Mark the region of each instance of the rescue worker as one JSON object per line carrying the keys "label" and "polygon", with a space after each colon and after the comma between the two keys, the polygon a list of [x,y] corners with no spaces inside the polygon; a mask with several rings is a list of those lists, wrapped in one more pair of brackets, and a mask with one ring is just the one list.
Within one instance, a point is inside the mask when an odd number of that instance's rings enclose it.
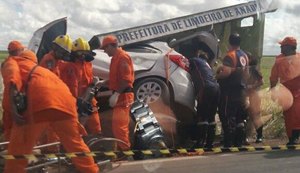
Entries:
{"label": "rescue worker", "polygon": [[222,61],[222,66],[217,69],[217,73],[216,77],[218,80],[220,87],[221,95],[219,107],[219,114],[223,129],[224,133],[224,147],[229,147],[234,146],[238,147],[242,145],[243,139],[245,139],[245,121],[247,117],[246,104],[245,92],[247,73],[248,75],[248,58],[245,52],[240,49],[240,45],[241,39],[239,33],[234,33],[229,36],[229,43],[230,47],[226,55]]}
{"label": "rescue worker", "polygon": [[108,85],[109,89],[113,91],[113,95],[109,98],[109,105],[113,108],[112,123],[112,127],[113,135],[117,138],[121,140],[127,144],[119,144],[119,147],[123,150],[128,150],[131,146],[129,138],[129,133],[130,111],[130,107],[134,100],[133,86],[134,78],[134,72],[133,65],[132,61],[130,57],[122,48],[118,47],[118,42],[115,36],[111,35],[107,35],[109,36],[105,36],[102,42],[101,47],[108,56],[112,57],[110,67],[109,78]]}
{"label": "rescue worker", "polygon": [[[10,109],[9,98],[9,89],[6,87],[4,87],[2,103],[3,112],[2,116],[3,120],[3,125],[4,137],[6,141],[9,141],[10,137],[11,130],[12,126],[12,117]],[[9,61],[10,58],[15,58],[13,57],[18,56],[24,51],[25,47],[23,44],[18,41],[15,40],[10,42],[7,49],[9,54],[8,56],[1,65],[1,70],[2,78],[6,78],[7,76],[11,75],[12,72],[11,69],[8,69],[4,68],[4,64]],[[4,86],[7,86],[7,84],[4,84]]]}
{"label": "rescue worker", "polygon": [[[70,57],[70,55],[72,47],[72,42],[71,38],[67,35],[60,35],[55,38],[52,43],[52,49],[48,54],[44,55],[40,62],[39,61],[39,65],[48,69],[58,76],[59,77],[60,77],[60,73],[59,69],[62,64],[64,63],[62,59],[69,59],[66,57]],[[50,128],[45,131],[40,140],[39,140],[41,144],[53,143],[59,141],[58,137],[50,126]],[[46,153],[51,153],[58,152],[60,148],[58,147],[60,146],[51,146],[43,148],[43,152]]]}
{"label": "rescue worker", "polygon": [[[80,131],[85,131],[78,121],[76,109],[76,101],[65,84],[54,74],[48,70],[37,65],[37,57],[33,52],[28,50],[23,52],[20,56],[10,60],[10,64],[5,64],[4,66],[9,65],[14,73],[7,78],[4,79],[5,83],[9,89],[9,100],[11,104],[13,119],[14,121],[11,134],[11,139],[8,148],[8,154],[15,155],[19,155],[30,154],[37,140],[41,134],[47,127],[51,126],[60,139],[62,144],[67,152],[90,152],[80,135]],[[93,157],[80,157],[72,158],[72,161],[77,169],[83,173],[97,173],[99,169],[95,163]],[[27,164],[27,160],[19,159],[21,160],[6,160],[5,164],[4,173],[26,173],[25,168]],[[24,110],[17,109],[20,102],[15,97],[18,92],[26,93],[27,99],[27,104]],[[19,83],[23,84],[20,89]]]}
{"label": "rescue worker", "polygon": [[26,48],[23,44],[22,46],[22,43],[16,40],[14,40],[10,42],[7,49],[8,49],[9,56],[17,56],[21,54],[24,50]]}
{"label": "rescue worker", "polygon": [[52,44],[52,49],[50,52],[43,56],[43,57],[39,63],[39,65],[48,69],[54,73],[58,76],[60,76],[59,71],[59,64],[62,63],[62,60],[67,59],[69,59],[72,47],[72,42],[71,38],[67,35],[61,35],[57,37],[56,37]]}
{"label": "rescue worker", "polygon": [[[249,77],[247,81],[246,90],[247,96],[249,99],[249,104],[248,109],[249,117],[251,122],[254,126],[256,130],[256,143],[261,143],[263,140],[263,123],[261,117],[261,99],[259,95],[259,90],[260,88],[263,84],[263,77],[259,70],[258,69],[258,59],[249,52],[246,52],[247,55],[249,59]],[[246,143],[248,143],[248,141],[246,138]],[[249,125],[249,123],[246,124]]]}
{"label": "rescue worker", "polygon": [[270,78],[270,88],[274,88],[279,81],[283,85],[288,89],[289,89],[293,96],[294,101],[291,107],[283,112],[285,121],[286,130],[289,141],[286,145],[291,145],[295,144],[299,136],[300,130],[300,113],[299,115],[300,107],[300,89],[299,91],[300,85],[300,54],[296,52],[297,44],[297,40],[293,37],[286,37],[281,41],[279,42],[281,49],[281,54],[276,57],[275,63],[272,68]]}
{"label": "rescue worker", "polygon": [[191,58],[189,62],[189,69],[193,80],[194,86],[196,92],[197,106],[197,114],[196,118],[198,139],[195,147],[199,147],[212,148],[214,140],[216,127],[215,117],[219,101],[219,97],[220,93],[219,89],[219,85],[214,77],[214,73],[211,67],[208,63],[209,58],[206,53],[196,46],[194,46],[195,52],[195,57]]}
{"label": "rescue worker", "polygon": [[[73,43],[71,56],[74,62],[67,62],[61,65],[60,69],[61,79],[66,83],[70,90],[73,96],[77,98],[84,97],[84,95],[89,86],[93,82],[93,78],[92,65],[91,60],[93,60],[91,53],[90,47],[88,42],[82,38],[77,38]],[[99,115],[97,107],[97,102],[95,98],[93,98],[91,105],[93,109],[92,109],[88,118],[85,125],[83,124],[87,130],[89,134],[97,135],[101,133],[101,127]]]}

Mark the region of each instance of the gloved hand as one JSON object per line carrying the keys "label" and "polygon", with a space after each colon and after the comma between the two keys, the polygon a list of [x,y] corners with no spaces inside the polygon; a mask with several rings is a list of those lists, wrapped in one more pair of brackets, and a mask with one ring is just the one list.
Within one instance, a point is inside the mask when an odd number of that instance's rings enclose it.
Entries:
{"label": "gloved hand", "polygon": [[77,98],[77,111],[80,117],[81,116],[90,116],[93,112],[93,107],[91,103],[84,102],[81,98]]}
{"label": "gloved hand", "polygon": [[111,108],[115,107],[116,103],[117,105],[118,98],[120,94],[118,92],[114,92],[113,94],[109,99],[109,103],[110,107],[113,107]]}

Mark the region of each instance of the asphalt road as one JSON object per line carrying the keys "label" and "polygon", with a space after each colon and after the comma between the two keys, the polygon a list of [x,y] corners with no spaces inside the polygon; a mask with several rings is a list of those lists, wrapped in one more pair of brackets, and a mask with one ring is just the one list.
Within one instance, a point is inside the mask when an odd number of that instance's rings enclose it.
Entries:
{"label": "asphalt road", "polygon": [[118,164],[114,164],[113,169],[110,173],[147,173],[145,172],[154,173],[300,173],[300,151],[270,151],[268,152],[238,153],[220,154],[201,156],[182,157],[162,159],[158,159],[141,161],[127,162],[123,162]]}

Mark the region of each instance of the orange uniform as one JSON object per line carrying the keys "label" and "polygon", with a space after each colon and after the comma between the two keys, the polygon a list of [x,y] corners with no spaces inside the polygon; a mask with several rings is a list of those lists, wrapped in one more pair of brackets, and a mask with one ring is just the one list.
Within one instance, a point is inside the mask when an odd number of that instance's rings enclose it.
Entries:
{"label": "orange uniform", "polygon": [[294,98],[294,100],[293,104],[290,109],[287,110],[283,112],[285,120],[286,129],[288,137],[291,137],[292,133],[292,130],[300,130],[300,92],[299,87],[300,89],[300,53],[295,54],[297,55],[286,56],[282,55],[282,54],[276,57],[276,60],[274,65],[272,68],[270,79],[271,82],[276,82],[280,80],[280,84],[281,83],[290,90]]}
{"label": "orange uniform", "polygon": [[[54,51],[50,51],[49,53],[45,54],[39,64],[39,65],[48,69],[58,76],[59,78],[60,76],[59,66],[62,62],[63,61],[55,59],[55,55]],[[58,136],[54,133],[53,129],[50,128],[46,130],[40,141],[41,144],[51,143],[59,141],[59,140]],[[57,146],[49,146],[51,147],[44,148],[44,152],[58,152],[58,150]]]}
{"label": "orange uniform", "polygon": [[134,100],[134,95],[132,91],[134,79],[134,72],[133,65],[132,61],[130,57],[125,51],[118,47],[116,54],[112,57],[110,66],[109,83],[109,89],[120,93],[116,106],[113,108],[112,127],[113,133],[115,137],[123,141],[127,144],[126,146],[122,145],[118,146],[122,149],[126,149],[130,148],[129,133],[129,128],[130,116],[129,114],[130,110],[130,106]]}
{"label": "orange uniform", "polygon": [[[77,61],[74,63],[70,62],[62,64],[60,68],[61,79],[66,83],[74,97],[80,97],[84,95],[88,87],[92,82],[93,78],[92,67],[92,63],[90,62],[81,61]],[[88,133],[95,134],[99,134],[101,131],[101,126],[98,111],[94,111],[90,117],[88,119],[85,125],[86,129],[87,129]],[[97,106],[97,102],[95,98],[92,101],[92,106],[95,107]]]}
{"label": "orange uniform", "polygon": [[[9,101],[9,88],[5,87],[4,87],[2,103],[3,113],[3,122],[4,134],[5,140],[9,141],[11,132],[12,125],[12,121],[11,108]],[[9,85],[9,81],[5,79],[7,79],[16,78],[17,79],[12,79],[17,82],[16,84],[18,89],[20,89],[22,84],[20,79],[18,79],[15,77],[20,77],[14,74],[16,73],[20,73],[11,68],[12,66],[10,65],[11,63],[14,64],[13,56],[9,56],[2,64],[1,72],[4,83],[4,86],[8,86]]]}
{"label": "orange uniform", "polygon": [[79,70],[76,64],[72,62],[65,62],[59,67],[60,73],[61,74],[60,77],[62,80],[68,87],[74,97],[78,97],[78,93],[79,81],[82,75],[82,70]]}
{"label": "orange uniform", "polygon": [[[38,138],[45,129],[50,126],[57,134],[67,152],[88,152],[90,151],[82,139],[80,133],[82,129],[77,119],[76,105],[76,101],[65,84],[54,74],[43,68],[37,67],[32,74],[30,82],[28,83],[27,96],[27,110],[22,114],[26,120],[26,124],[20,126],[14,123],[11,134],[11,139],[8,149],[8,154],[17,155],[26,154],[30,154]],[[24,86],[27,81],[29,72],[36,64],[37,59],[33,52],[29,51],[25,51],[20,55],[21,57],[14,58],[15,62],[10,64],[10,68],[14,71],[19,71],[19,74],[15,73],[12,77],[5,79],[6,83],[18,83],[20,78]],[[78,157],[72,159],[75,166],[81,173],[94,173],[98,172],[98,168],[92,157]],[[27,160],[7,160],[5,164],[5,173],[25,173],[25,168],[27,164]],[[8,84],[6,87],[10,87]]]}
{"label": "orange uniform", "polygon": [[54,51],[50,51],[48,54],[44,55],[39,64],[39,65],[48,69],[54,73],[58,76],[60,76],[59,68],[59,64],[61,61],[62,60],[58,60],[55,58],[55,54]]}

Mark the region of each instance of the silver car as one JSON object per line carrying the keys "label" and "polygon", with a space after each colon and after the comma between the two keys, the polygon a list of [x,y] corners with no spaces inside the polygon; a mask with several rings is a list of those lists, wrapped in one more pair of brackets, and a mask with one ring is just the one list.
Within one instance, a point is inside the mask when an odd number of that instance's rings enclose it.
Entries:
{"label": "silver car", "polygon": [[[171,113],[169,112],[165,112],[165,107],[160,107],[160,101],[169,106],[174,114],[177,121],[187,124],[193,123],[193,116],[195,112],[195,102],[194,87],[188,69],[188,60],[186,57],[192,57],[192,46],[198,46],[208,53],[211,64],[218,56],[219,51],[218,40],[214,34],[210,32],[202,31],[197,33],[196,33],[172,42],[169,44],[174,48],[170,48],[166,42],[157,41],[132,44],[123,46],[123,49],[127,51],[131,57],[133,61],[135,73],[134,91],[136,99],[144,101],[151,105],[157,105],[151,107],[155,112],[166,113]],[[106,55],[102,50],[95,50],[96,54],[95,59],[93,62],[94,74],[103,79],[109,79],[109,67],[111,58]],[[179,54],[175,49],[179,51]]]}
{"label": "silver car", "polygon": [[[154,103],[161,99],[167,104],[176,103],[193,110],[194,106],[194,88],[188,71],[187,64],[188,60],[183,56],[169,47],[166,42],[160,42],[152,42],[127,46],[123,47],[129,54],[133,60],[135,75],[134,90],[136,99],[145,101],[150,104]],[[98,76],[103,79],[109,79],[109,67],[111,58],[106,55],[102,50],[95,50],[96,54],[94,62],[93,60],[94,75]]]}

